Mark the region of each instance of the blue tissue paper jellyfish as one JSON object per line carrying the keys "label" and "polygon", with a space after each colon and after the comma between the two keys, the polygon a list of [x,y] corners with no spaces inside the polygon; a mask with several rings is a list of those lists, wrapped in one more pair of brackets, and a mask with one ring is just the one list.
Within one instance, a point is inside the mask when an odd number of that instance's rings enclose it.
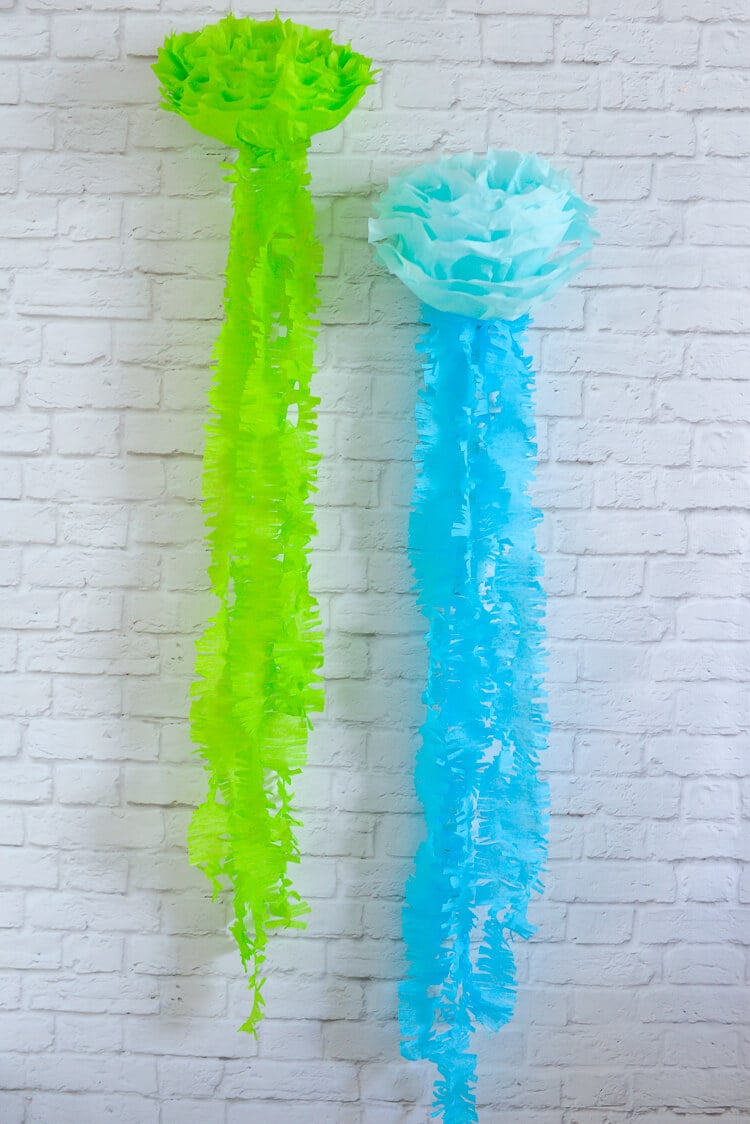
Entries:
{"label": "blue tissue paper jellyfish", "polygon": [[542,681],[544,598],[534,528],[541,517],[527,495],[535,467],[534,373],[522,347],[531,309],[558,289],[579,270],[592,243],[591,208],[575,195],[568,179],[536,156],[490,150],[485,157],[469,154],[448,157],[390,180],[369,227],[378,258],[422,300],[424,385],[417,408],[416,480],[410,528],[410,551],[421,607],[428,621],[428,673],[425,694],[426,714],[416,768],[416,785],[428,828],[406,890],[403,925],[410,971],[400,986],[401,1051],[407,1058],[431,1060],[438,1069],[433,1112],[448,1124],[476,1122],[476,1057],[470,1050],[470,1033],[479,1025],[496,1030],[512,1016],[516,987],[511,940],[533,933],[526,911],[532,891],[538,891],[545,857],[548,791],[536,772],[548,729]]}

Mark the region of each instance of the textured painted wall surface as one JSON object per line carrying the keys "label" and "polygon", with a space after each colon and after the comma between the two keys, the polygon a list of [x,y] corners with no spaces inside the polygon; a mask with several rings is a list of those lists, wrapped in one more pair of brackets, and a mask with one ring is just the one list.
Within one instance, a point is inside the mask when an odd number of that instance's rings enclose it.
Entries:
{"label": "textured painted wall surface", "polygon": [[[547,764],[553,803],[548,893],[534,911],[540,934],[517,954],[522,988],[516,1018],[498,1037],[480,1040],[480,1118],[487,1124],[662,1124],[746,1121],[750,1110],[750,1013],[745,942],[749,940],[748,632],[750,267],[750,6],[740,0],[292,0],[281,13],[335,29],[384,68],[379,85],[339,131],[318,138],[312,164],[320,234],[325,246],[320,364],[322,471],[314,584],[325,609],[328,693],[300,790],[305,820],[300,886],[315,907],[307,934],[275,940],[266,1019],[258,1043],[236,1033],[248,1000],[223,910],[185,860],[185,826],[205,783],[190,750],[185,719],[194,637],[208,613],[199,507],[200,454],[210,351],[218,326],[229,219],[228,192],[211,142],[159,111],[149,65],[166,30],[197,26],[225,7],[153,0],[0,0],[0,447],[0,705],[2,734],[0,844],[0,1117],[5,1124],[394,1124],[427,1124],[431,1074],[399,1059],[395,1004],[403,882],[421,827],[410,774],[426,658],[404,549],[413,476],[416,302],[375,264],[365,238],[371,198],[391,172],[441,152],[496,145],[537,150],[565,168],[598,207],[601,238],[590,270],[540,314],[534,335],[542,454],[536,500],[543,507],[553,733]],[[240,12],[269,16],[250,2]]]}

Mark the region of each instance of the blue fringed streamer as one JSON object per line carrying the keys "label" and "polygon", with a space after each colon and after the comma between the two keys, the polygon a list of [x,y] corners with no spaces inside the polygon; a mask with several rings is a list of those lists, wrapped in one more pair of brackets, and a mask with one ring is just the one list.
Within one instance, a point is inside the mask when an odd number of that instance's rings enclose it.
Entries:
{"label": "blue fringed streamer", "polygon": [[510,1019],[515,999],[515,971],[510,941],[532,934],[526,911],[531,892],[538,888],[545,855],[547,788],[537,777],[538,753],[544,748],[547,729],[543,687],[541,562],[535,550],[534,528],[540,517],[527,496],[536,458],[532,398],[534,374],[521,346],[529,311],[564,285],[584,264],[595,234],[589,222],[593,209],[575,194],[567,177],[537,156],[491,150],[481,156],[469,153],[446,157],[391,178],[370,222],[370,239],[380,260],[425,304],[425,387],[418,406],[417,478],[409,543],[421,604],[429,623],[427,713],[416,771],[416,788],[424,807],[428,831],[405,895],[404,933],[411,970],[399,991],[404,1056],[431,1059],[439,1069],[434,1110],[448,1124],[475,1122],[476,1058],[469,1050],[470,1034],[479,1025],[495,1030]]}
{"label": "blue fringed streamer", "polygon": [[416,770],[416,788],[425,812],[428,836],[417,853],[415,871],[407,886],[403,928],[410,970],[399,991],[404,1056],[434,1061],[440,1074],[435,1090],[435,1111],[448,1124],[476,1122],[475,1057],[469,1050],[470,1033],[478,1024],[495,1030],[511,1018],[516,990],[511,939],[532,934],[526,911],[531,892],[538,889],[546,851],[547,787],[537,776],[538,755],[546,743],[547,724],[542,683],[544,599],[533,530],[541,517],[527,495],[537,456],[532,400],[534,373],[520,343],[529,319],[480,321],[423,307],[428,329],[423,339],[425,387],[418,405],[417,475],[410,532],[410,554],[416,574],[420,605],[428,620],[429,669],[424,701],[428,710]]}

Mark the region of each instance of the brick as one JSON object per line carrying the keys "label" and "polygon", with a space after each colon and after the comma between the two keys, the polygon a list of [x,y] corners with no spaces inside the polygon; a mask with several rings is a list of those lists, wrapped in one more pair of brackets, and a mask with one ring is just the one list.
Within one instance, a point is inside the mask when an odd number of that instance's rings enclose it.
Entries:
{"label": "brick", "polygon": [[6,461],[0,468],[0,495],[6,499],[18,500],[22,492],[22,483],[21,466],[20,461]]}
{"label": "brick", "polygon": [[[713,229],[715,233],[732,227],[738,238],[742,233],[738,222],[731,224],[731,209],[724,215],[725,209],[701,202],[703,200],[750,201],[750,190],[744,178],[737,174],[737,161],[714,158],[700,162],[696,160],[677,163],[666,162],[658,169],[656,185],[658,197],[667,200],[691,202],[695,201],[699,204],[688,213],[688,225],[692,232],[691,241],[700,241],[700,220],[709,220],[713,213]],[[741,216],[740,208],[736,218]],[[706,234],[712,227],[706,227]]]}
{"label": "brick", "polygon": [[563,1083],[563,1103],[570,1103],[580,1107],[599,1106],[624,1106],[627,1101],[627,1082],[619,1072],[584,1072],[577,1076],[575,1082],[564,1078]]}
{"label": "brick", "polygon": [[665,0],[663,7],[663,13],[666,20],[673,20],[692,19],[701,21],[718,20],[742,20],[748,18],[747,10],[741,0]]}
{"label": "brick", "polygon": [[651,665],[652,674],[656,680],[702,680],[725,679],[743,681],[750,672],[745,654],[741,645],[729,643],[723,644],[706,644],[693,642],[689,644],[662,644],[653,654]]}
{"label": "brick", "polygon": [[75,378],[71,378],[71,370],[64,368],[50,367],[31,370],[26,381],[27,400],[31,405],[45,407],[78,407],[83,406],[102,409],[115,409],[128,407],[151,408],[157,406],[159,395],[158,379],[153,370],[106,368],[86,368],[76,371]]}
{"label": "brick", "polygon": [[738,566],[734,562],[715,559],[707,559],[691,561],[669,561],[660,559],[651,562],[650,583],[651,590],[655,597],[677,597],[709,595],[730,596],[734,593],[739,594],[741,586],[741,574]]}
{"label": "brick", "polygon": [[[121,153],[125,152],[128,123],[128,118],[125,111],[114,113],[108,110],[82,108],[69,110],[60,114],[58,127],[60,139],[66,150],[93,153]],[[89,181],[93,185],[93,176]]]}
{"label": "brick", "polygon": [[17,103],[20,99],[21,89],[19,68],[11,63],[0,65],[0,104],[10,104]]}
{"label": "brick", "polygon": [[582,554],[648,554],[653,553],[684,554],[687,542],[687,531],[683,521],[678,514],[650,512],[640,514],[624,512],[613,514],[602,511],[590,513],[571,515],[557,521],[557,547],[565,553]]}
{"label": "brick", "polygon": [[694,71],[685,74],[673,75],[668,79],[668,86],[670,105],[681,111],[689,111],[709,109],[750,109],[750,77],[746,73],[729,71]]}
{"label": "brick", "polygon": [[53,440],[55,452],[62,455],[97,455],[116,456],[119,450],[118,419],[112,415],[77,412],[71,416],[59,416],[55,419]]}
{"label": "brick", "polygon": [[0,57],[13,58],[32,58],[45,55],[47,51],[49,42],[49,33],[46,20],[40,17],[35,18],[27,15],[22,18],[5,15],[3,19],[4,33],[2,45],[0,45]]}
{"label": "brick", "polygon": [[125,1027],[125,1048],[139,1054],[189,1056],[208,1050],[213,1054],[218,1053],[227,1059],[241,1058],[243,1067],[247,1068],[248,1062],[257,1052],[257,1046],[249,1035],[238,1034],[236,1025],[225,1020],[211,1019],[196,1019],[189,1021],[182,1019],[162,1020],[138,1019],[129,1019]]}
{"label": "brick", "polygon": [[618,199],[641,199],[649,195],[652,175],[650,163],[642,160],[625,159],[621,160],[591,159],[586,162],[583,183],[585,194],[590,198],[605,200]]}
{"label": "brick", "polygon": [[55,19],[53,31],[53,51],[58,58],[73,59],[79,58],[92,59],[96,58],[112,60],[119,58],[118,40],[119,20],[112,16],[93,16],[88,13],[83,17],[79,14],[59,16]]}
{"label": "brick", "polygon": [[147,805],[196,804],[201,800],[205,787],[205,777],[202,770],[194,769],[188,773],[184,766],[180,768],[168,769],[161,766],[129,765],[124,774],[124,797],[127,804]]}
{"label": "brick", "polygon": [[120,1021],[113,1017],[100,1017],[94,1016],[89,1018],[73,1015],[67,1015],[56,1018],[56,1041],[66,1052],[77,1053],[118,1052],[122,1045],[122,1031]]}
{"label": "brick", "polygon": [[689,118],[680,114],[638,114],[620,112],[599,114],[595,116],[570,114],[561,123],[564,139],[564,151],[570,155],[593,156],[647,156],[692,155],[695,150],[694,128]]}
{"label": "brick", "polygon": [[558,117],[551,113],[513,111],[509,110],[490,114],[487,131],[487,139],[490,147],[501,148],[508,148],[512,145],[514,136],[518,135],[516,130],[520,129],[524,133],[528,146],[537,152],[549,155],[559,150],[559,124]]}
{"label": "brick", "polygon": [[580,1056],[577,1051],[583,1046],[584,1055],[591,1059],[591,1064],[600,1066],[616,1064],[619,1059],[630,1066],[646,1065],[658,1050],[658,1036],[651,1030],[643,1030],[636,1037],[599,1028],[595,1031],[582,1031],[580,1027],[555,1029],[547,1028],[532,1031],[530,1036],[535,1055],[548,1064],[553,1064],[552,1055],[555,1050],[570,1065]]}
{"label": "brick", "polygon": [[675,900],[675,883],[673,871],[666,862],[645,864],[632,861],[622,862],[587,860],[586,864],[555,864],[554,870],[547,877],[547,893],[551,900],[597,903],[671,902]]}
{"label": "brick", "polygon": [[[27,471],[27,493],[31,498],[43,500],[104,501],[108,498],[123,500],[148,500],[160,495],[163,489],[163,475],[158,464],[144,460],[139,463],[128,461],[107,461],[103,463],[85,458],[65,458],[59,461],[51,458],[29,465]],[[60,550],[56,551],[58,562],[85,563],[86,553]],[[116,564],[118,552],[113,550],[108,553],[94,552],[87,557],[91,559],[109,559]],[[144,561],[152,556],[143,550],[138,556]],[[62,584],[79,584],[72,573],[73,580]],[[49,563],[54,569],[54,557]],[[121,558],[124,569],[128,564]]]}
{"label": "brick", "polygon": [[[365,118],[360,124],[353,141],[354,153],[366,153],[377,152],[403,156],[414,151],[426,153],[432,150],[435,145],[443,141],[453,146],[463,142],[478,147],[486,135],[486,119],[483,113],[461,109],[451,120],[451,125],[447,129],[444,118],[427,111],[387,112]],[[364,321],[366,314],[363,309],[360,315]]]}
{"label": "brick", "polygon": [[127,319],[145,318],[150,310],[150,298],[148,286],[143,278],[105,275],[99,277],[68,270],[58,276],[52,273],[38,274],[24,274],[18,278],[14,291],[15,307],[25,315],[50,315],[119,317]]}
{"label": "brick", "polygon": [[748,1095],[748,1084],[743,1071],[728,1071],[722,1068],[711,1071],[696,1072],[689,1068],[674,1068],[668,1071],[666,1080],[656,1082],[652,1074],[645,1072],[638,1074],[634,1080],[633,1101],[636,1106],[657,1108],[665,1098],[678,1109],[686,1107],[709,1108],[717,1103],[717,1099],[725,1098],[732,1104],[745,1103]]}
{"label": "brick", "polygon": [[15,934],[7,932],[0,932],[0,968],[19,968],[24,970],[57,968],[60,963],[60,938],[55,935],[43,934],[32,936],[28,934]]}
{"label": "brick", "polygon": [[344,17],[339,24],[339,33],[343,41],[356,40],[358,45],[357,49],[384,62],[404,61],[411,62],[416,55],[424,61],[443,60],[473,62],[479,57],[479,39],[477,23],[471,19],[454,19],[449,22],[438,20],[417,20],[401,19],[396,23],[386,20],[369,18],[365,24],[350,17]]}
{"label": "brick", "polygon": [[712,339],[698,339],[689,346],[686,353],[686,373],[698,378],[715,379],[744,379],[743,364],[750,355],[750,350],[745,339],[729,339],[719,336]]}
{"label": "brick", "polygon": [[673,772],[685,777],[703,773],[733,776],[740,776],[742,771],[740,762],[741,746],[731,737],[712,737],[684,734],[677,734],[669,736],[658,736],[649,743],[648,756],[649,767],[658,771]]}
{"label": "brick", "polygon": [[721,733],[736,734],[746,726],[750,717],[748,700],[740,695],[731,686],[720,683],[701,683],[679,693],[677,703],[677,721],[680,727],[699,733]]}
{"label": "brick", "polygon": [[557,456],[560,460],[593,463],[612,458],[627,464],[681,465],[688,463],[691,433],[687,427],[678,425],[659,425],[614,424],[560,420],[555,427],[555,441]]}
{"label": "brick", "polygon": [[30,1124],[47,1124],[51,1119],[61,1124],[81,1124],[82,1111],[88,1114],[88,1120],[105,1119],[107,1115],[113,1116],[122,1124],[157,1124],[159,1117],[159,1102],[147,1097],[132,1095],[120,1095],[112,1096],[87,1094],[83,1100],[86,1107],[82,1110],[82,1098],[80,1093],[37,1093],[32,1097],[28,1117]]}
{"label": "brick", "polygon": [[627,64],[679,67],[693,65],[698,60],[699,29],[689,24],[681,24],[676,27],[652,22],[642,22],[632,19],[615,22],[605,20],[589,21],[570,20],[562,23],[559,39],[560,58],[565,62],[600,63],[612,62],[617,59]]}
{"label": "brick", "polygon": [[[11,501],[0,501],[0,519],[2,523],[4,539],[16,543],[36,543],[53,544],[56,538],[57,514],[53,506],[39,503],[15,500]],[[29,433],[24,436],[23,427],[19,427],[19,433],[14,443],[19,447],[25,444],[38,444],[41,436],[42,451],[47,443],[48,433],[35,424],[29,427]]]}
{"label": "brick", "polygon": [[689,520],[689,534],[692,547],[698,552],[710,554],[728,554],[744,552],[747,548],[750,529],[744,519],[729,517],[723,513],[695,513]]}
{"label": "brick", "polygon": [[79,321],[73,324],[62,321],[53,321],[45,326],[44,333],[45,353],[50,363],[90,363],[110,357],[111,349],[111,329],[108,324],[95,321],[82,326]]}
{"label": "brick", "polygon": [[500,77],[494,69],[487,71],[465,71],[459,76],[461,100],[468,108],[482,108],[489,103],[501,110],[543,110],[566,109],[579,110],[596,108],[598,89],[596,77],[591,75],[587,69],[567,65],[564,71],[549,71],[549,80],[543,84],[538,82],[532,72],[504,70]]}
{"label": "brick", "polygon": [[[116,973],[122,970],[124,941],[110,933],[104,935],[71,933],[63,937],[63,967],[80,974],[97,973]],[[81,1001],[77,1003],[74,991],[69,991],[70,979],[65,977],[59,984],[61,997],[65,999],[65,1009],[75,1011],[103,1013],[107,1011],[106,998],[113,988],[109,979],[102,977],[82,981],[82,992]],[[154,1008],[152,994],[143,993],[147,996],[140,1002],[125,1002],[123,1006],[113,1005],[111,1015],[115,1016],[134,1007]],[[44,997],[41,993],[36,1004],[41,1007],[45,1006]],[[136,989],[130,988],[131,1001]],[[42,981],[42,993],[46,982]]]}
{"label": "brick", "polygon": [[634,922],[634,910],[625,907],[611,908],[604,911],[597,907],[578,905],[570,910],[568,915],[567,938],[578,944],[589,945],[627,943],[632,937]]}
{"label": "brick", "polygon": [[147,932],[156,930],[159,925],[159,907],[155,900],[142,895],[66,893],[59,891],[29,894],[29,918],[34,928],[59,929],[69,932],[88,930],[106,932]]}
{"label": "brick", "polygon": [[208,1103],[204,1100],[189,1100],[184,1097],[176,1096],[164,1101],[161,1117],[163,1124],[204,1124],[226,1124],[226,1106],[223,1101]]}
{"label": "brick", "polygon": [[545,371],[594,373],[598,376],[613,375],[628,377],[654,378],[664,375],[674,375],[681,370],[683,347],[674,339],[659,338],[634,341],[626,334],[618,334],[587,337],[580,333],[556,333],[552,339],[545,340],[541,364]]}
{"label": "brick", "polygon": [[158,416],[131,414],[126,420],[123,443],[126,453],[167,455],[181,453],[191,455],[198,455],[202,454],[205,419],[200,415],[194,415],[184,411],[170,416],[167,412],[160,411]]}
{"label": "brick", "polygon": [[[124,855],[116,859],[108,852],[81,852],[62,854],[60,865],[60,884],[62,888],[113,894],[125,894],[128,878],[127,860]],[[56,792],[61,793],[66,786],[70,793],[75,780],[80,784],[80,800],[75,802],[86,803],[86,796],[91,796],[96,787],[101,796],[103,804],[114,803],[108,794],[113,791],[117,793],[116,769],[98,769],[89,765],[64,767],[56,770]]]}
{"label": "brick", "polygon": [[[24,105],[7,107],[0,106],[0,123],[7,146],[13,150],[23,150],[32,149],[37,150],[52,149],[54,145],[54,123],[52,115],[48,112]],[[54,214],[49,214],[50,219],[54,226]],[[21,209],[24,204],[17,204]],[[4,236],[8,236],[6,229]]]}
{"label": "brick", "polygon": [[713,1027],[688,1026],[666,1031],[665,1036],[664,1061],[668,1065],[683,1065],[686,1057],[695,1058],[694,1064],[702,1068],[715,1068],[724,1065],[736,1064],[738,1049],[737,1037],[734,1031]]}
{"label": "brick", "polygon": [[710,469],[694,472],[678,469],[661,473],[660,492],[662,496],[669,495],[669,501],[676,510],[687,510],[701,508],[723,509],[747,506],[747,498],[750,493],[750,482],[743,473],[724,469]]}
{"label": "brick", "polygon": [[0,1041],[4,1050],[26,1051],[33,1053],[46,1050],[53,1044],[53,1024],[51,1016],[16,1014],[12,1015],[0,1015]]}
{"label": "brick", "polygon": [[746,155],[750,150],[750,134],[748,130],[746,114],[736,113],[729,115],[725,113],[721,114],[702,113],[699,125],[699,136],[703,150],[708,154],[728,157]]}
{"label": "brick", "polygon": [[552,20],[535,18],[509,20],[505,19],[497,21],[491,20],[485,21],[482,28],[482,41],[484,57],[494,62],[517,62],[524,63],[549,61],[553,57],[554,49]]}
{"label": "brick", "polygon": [[75,676],[77,677],[57,677],[53,683],[53,713],[59,718],[84,718],[114,715],[121,712],[122,702],[122,686],[116,678]]}
{"label": "brick", "polygon": [[49,845],[51,840],[60,848],[76,848],[82,836],[88,830],[95,830],[97,834],[97,844],[102,847],[155,846],[163,839],[163,821],[160,812],[149,810],[130,810],[126,816],[122,812],[85,810],[81,811],[66,808],[58,810],[56,814],[28,812],[27,821],[30,841],[39,846]]}
{"label": "brick", "polygon": [[[469,11],[473,14],[506,14],[511,15],[528,13],[529,7],[525,0],[452,0],[452,7],[459,11]],[[587,0],[535,0],[534,7],[535,12],[545,15],[585,15],[587,11]]]}
{"label": "brick", "polygon": [[88,551],[60,547],[52,551],[39,551],[31,548],[27,553],[27,572],[34,585],[42,587],[67,588],[90,586],[101,588],[145,588],[158,585],[159,577],[158,559],[150,553],[143,552],[134,555],[118,550],[93,549]]}
{"label": "brick", "polygon": [[44,237],[50,237],[55,233],[56,219],[53,211],[46,205],[32,201],[19,201],[11,200],[3,203],[5,218],[3,228],[3,237],[7,239],[25,238],[33,236]]}
{"label": "brick", "polygon": [[50,66],[49,62],[27,64],[24,70],[24,92],[26,101],[43,105],[52,104],[66,106],[82,104],[96,106],[101,103],[101,89],[106,85],[110,104],[119,105],[148,103],[153,98],[149,85],[149,72],[144,64],[131,63],[127,66],[110,62],[98,64],[69,62]]}
{"label": "brick", "polygon": [[59,204],[58,211],[59,231],[75,242],[116,237],[120,231],[123,203],[116,199],[83,198],[85,199],[62,199]]}

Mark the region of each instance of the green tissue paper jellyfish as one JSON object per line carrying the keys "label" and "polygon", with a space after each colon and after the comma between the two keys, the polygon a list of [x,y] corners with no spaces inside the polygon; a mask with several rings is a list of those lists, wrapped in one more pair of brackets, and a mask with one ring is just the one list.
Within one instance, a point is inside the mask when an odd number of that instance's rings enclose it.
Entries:
{"label": "green tissue paper jellyfish", "polygon": [[194,812],[188,839],[190,859],[210,878],[215,894],[231,885],[235,913],[231,931],[238,944],[252,995],[252,1010],[242,1029],[254,1033],[263,1011],[262,972],[269,929],[302,926],[307,907],[292,887],[287,864],[300,861],[291,781],[305,763],[309,712],[319,708],[322,647],[318,609],[308,587],[308,548],[315,529],[311,500],[316,470],[316,399],[310,393],[315,335],[316,277],[323,255],[314,233],[314,213],[308,188],[307,151],[313,134],[339,124],[373,81],[370,60],[332,41],[330,33],[275,19],[265,22],[229,16],[197,32],[169,35],[155,65],[165,109],[182,115],[193,127],[239,150],[228,176],[233,184],[233,213],[225,292],[225,321],[216,345],[204,463],[203,490],[211,557],[208,575],[220,605],[198,645],[191,717],[192,736],[206,762],[210,782],[206,801]]}

